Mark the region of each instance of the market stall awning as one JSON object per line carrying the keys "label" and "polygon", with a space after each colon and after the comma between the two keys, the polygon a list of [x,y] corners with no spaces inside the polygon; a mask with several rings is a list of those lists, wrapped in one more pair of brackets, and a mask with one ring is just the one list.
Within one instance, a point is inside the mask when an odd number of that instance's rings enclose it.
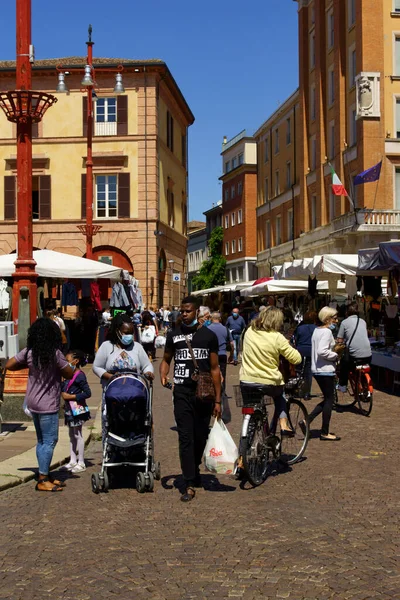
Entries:
{"label": "market stall awning", "polygon": [[[289,293],[296,293],[300,292],[304,293],[308,293],[308,282],[303,280],[272,280],[259,285],[246,288],[241,291],[241,295],[245,297],[253,297],[262,294],[272,294],[276,293],[280,294]],[[328,281],[319,281],[317,284],[317,291],[322,292],[329,291],[330,287]],[[336,281],[336,293],[345,294],[345,284],[340,281]]]}
{"label": "market stall awning", "polygon": [[196,291],[192,292],[191,295],[196,297],[208,295],[212,293],[217,293],[222,290],[223,290],[225,286],[219,286],[215,287]]}
{"label": "market stall awning", "polygon": [[358,254],[327,254],[325,255],[318,255],[312,258],[295,259],[293,262],[286,262],[280,267],[274,267],[274,271],[280,280],[291,279],[299,280],[306,279],[311,275],[319,276],[322,272],[325,275],[356,275],[358,267]]}
{"label": "market stall awning", "polygon": [[396,267],[400,267],[400,241],[394,240],[386,242],[381,242],[378,248],[364,249],[358,252],[358,272],[372,271],[374,272],[381,271],[385,272]]}
{"label": "market stall awning", "polygon": [[[33,251],[33,257],[37,264],[36,271],[39,276],[43,277],[79,279],[120,279],[121,269],[105,263],[72,255],[44,249]],[[0,277],[10,277],[15,271],[15,267],[14,263],[17,257],[15,253],[0,256]]]}

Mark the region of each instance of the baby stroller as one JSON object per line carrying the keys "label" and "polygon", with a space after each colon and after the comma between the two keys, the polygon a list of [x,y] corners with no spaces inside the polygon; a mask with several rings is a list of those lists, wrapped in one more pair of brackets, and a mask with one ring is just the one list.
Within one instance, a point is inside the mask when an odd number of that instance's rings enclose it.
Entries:
{"label": "baby stroller", "polygon": [[109,488],[108,468],[127,466],[137,468],[136,483],[136,488],[139,493],[147,491],[151,492],[154,488],[154,479],[159,480],[161,476],[160,463],[154,460],[153,422],[152,415],[152,400],[153,388],[151,383],[144,377],[132,372],[119,372],[117,376],[108,383],[105,392],[105,404],[104,409],[106,420],[106,435],[103,445],[103,459],[100,473],[93,473],[91,480],[93,493],[98,493],[101,489],[106,492]]}

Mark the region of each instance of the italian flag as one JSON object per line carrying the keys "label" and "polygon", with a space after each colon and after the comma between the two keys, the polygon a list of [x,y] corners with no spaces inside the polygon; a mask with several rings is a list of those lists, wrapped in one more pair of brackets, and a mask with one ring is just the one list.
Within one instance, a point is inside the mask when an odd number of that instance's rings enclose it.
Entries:
{"label": "italian flag", "polygon": [[344,186],[340,180],[338,176],[331,165],[329,165],[331,170],[332,178],[332,188],[334,195],[339,196],[348,196],[348,194]]}

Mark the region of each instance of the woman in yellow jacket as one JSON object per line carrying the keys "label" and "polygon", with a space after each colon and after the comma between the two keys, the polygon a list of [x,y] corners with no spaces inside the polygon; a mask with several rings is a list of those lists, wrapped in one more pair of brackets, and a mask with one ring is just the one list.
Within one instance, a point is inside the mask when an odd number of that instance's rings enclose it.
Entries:
{"label": "woman in yellow jacket", "polygon": [[279,368],[280,354],[292,364],[299,364],[302,360],[300,353],[290,345],[288,340],[280,333],[283,324],[284,316],[281,310],[273,306],[269,306],[261,311],[258,317],[252,321],[251,325],[245,334],[243,343],[242,364],[240,371],[240,381],[241,389],[244,400],[251,395],[257,394],[270,396],[274,399],[275,409],[275,416],[279,417],[281,435],[291,436],[293,433],[288,422],[286,410],[286,402],[284,394],[284,380]]}

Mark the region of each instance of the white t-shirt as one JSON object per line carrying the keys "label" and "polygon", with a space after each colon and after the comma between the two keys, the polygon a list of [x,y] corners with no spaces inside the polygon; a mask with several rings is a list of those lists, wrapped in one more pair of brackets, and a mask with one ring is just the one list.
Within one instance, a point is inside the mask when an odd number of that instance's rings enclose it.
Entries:
{"label": "white t-shirt", "polygon": [[169,318],[170,312],[169,310],[164,310],[163,315],[163,319],[165,322],[169,322]]}

